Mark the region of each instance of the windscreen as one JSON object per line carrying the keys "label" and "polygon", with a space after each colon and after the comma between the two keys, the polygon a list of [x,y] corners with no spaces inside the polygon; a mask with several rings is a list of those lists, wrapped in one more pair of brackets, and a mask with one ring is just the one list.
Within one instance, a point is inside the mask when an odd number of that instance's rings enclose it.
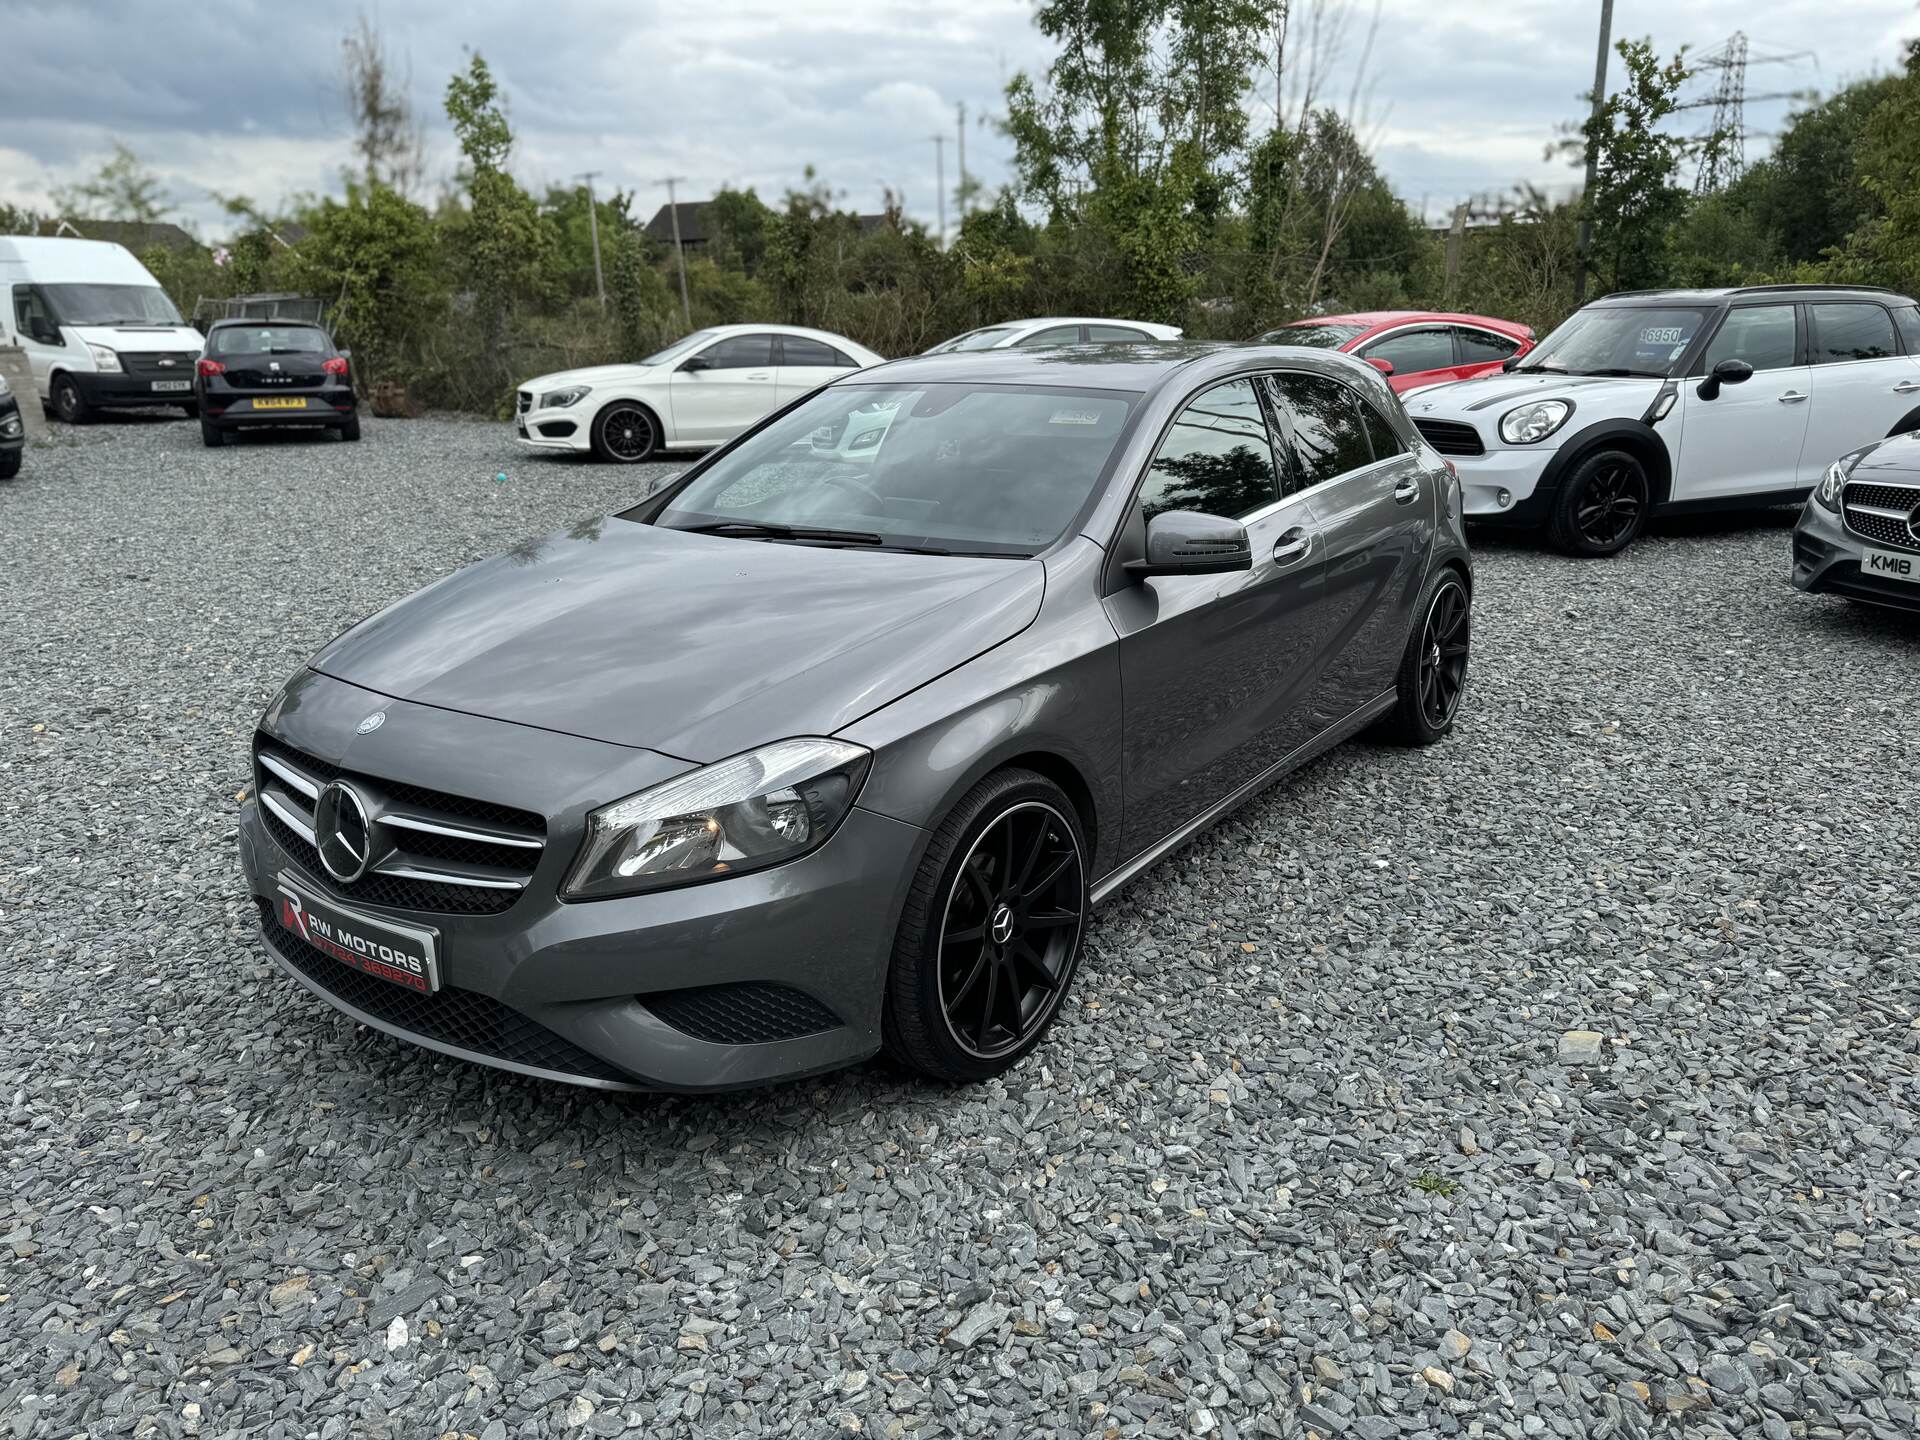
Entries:
{"label": "windscreen", "polygon": [[996,555],[1032,555],[1060,538],[1099,483],[1138,398],[1131,394],[1063,388],[930,383],[913,386],[836,386],[822,391],[715,461],[677,493],[654,521],[663,526],[780,540],[780,528],[829,529],[846,535],[812,538],[878,547]]}
{"label": "windscreen", "polygon": [[716,332],[709,330],[700,330],[692,333],[635,363],[642,365],[656,365],[668,363],[687,354],[700,345],[713,338]]}
{"label": "windscreen", "polygon": [[253,354],[272,355],[331,353],[332,345],[323,331],[311,326],[258,324],[254,325],[218,327],[208,338],[209,353],[219,355]]}
{"label": "windscreen", "polygon": [[1703,307],[1646,306],[1642,307],[1594,306],[1576,313],[1556,329],[1515,367],[1522,372],[1544,371],[1574,375],[1666,376],[1700,331],[1708,311]]}
{"label": "windscreen", "polygon": [[96,325],[131,324],[176,326],[183,323],[179,312],[162,289],[152,285],[69,283],[43,286],[53,312],[61,323],[69,325]]}

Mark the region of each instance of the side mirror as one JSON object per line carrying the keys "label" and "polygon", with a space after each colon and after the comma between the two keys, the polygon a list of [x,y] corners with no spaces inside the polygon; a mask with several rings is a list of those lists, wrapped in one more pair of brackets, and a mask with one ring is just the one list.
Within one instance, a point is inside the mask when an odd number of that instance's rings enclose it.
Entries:
{"label": "side mirror", "polygon": [[1172,511],[1155,515],[1146,527],[1146,559],[1129,561],[1125,568],[1136,580],[1156,576],[1201,575],[1251,570],[1253,562],[1248,532],[1240,522],[1198,512]]}
{"label": "side mirror", "polygon": [[1513,355],[1502,360],[1500,369],[1504,373],[1510,373],[1516,369],[1523,357],[1519,355]]}
{"label": "side mirror", "polygon": [[1745,383],[1753,375],[1753,367],[1748,362],[1731,358],[1719,362],[1701,383],[1696,392],[1702,400],[1713,400],[1719,395],[1722,385],[1734,385]]}
{"label": "side mirror", "polygon": [[1367,363],[1377,370],[1384,376],[1390,376],[1395,373],[1393,363],[1383,358],[1375,357],[1367,357]]}
{"label": "side mirror", "polygon": [[697,372],[712,369],[712,362],[699,355],[695,355],[684,361],[678,368],[683,372]]}
{"label": "side mirror", "polygon": [[29,335],[37,342],[50,345],[63,345],[64,341],[58,328],[45,321],[36,318],[29,327]]}

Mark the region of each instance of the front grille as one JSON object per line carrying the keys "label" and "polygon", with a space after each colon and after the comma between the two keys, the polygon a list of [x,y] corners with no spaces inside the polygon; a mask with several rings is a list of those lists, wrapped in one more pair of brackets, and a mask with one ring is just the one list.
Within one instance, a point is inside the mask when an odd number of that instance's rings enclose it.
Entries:
{"label": "front grille", "polygon": [[[257,735],[253,763],[262,819],[276,842],[307,869],[311,880],[330,893],[355,903],[421,912],[478,915],[498,914],[511,907],[529,881],[545,846],[545,821],[534,813],[352,772]],[[312,833],[319,792],[335,779],[349,783],[366,808],[376,856],[372,869],[350,884],[336,881],[321,862]]]}
{"label": "front grille", "polygon": [[520,1013],[487,995],[450,986],[424,995],[378,979],[321,955],[280,924],[269,901],[258,899],[264,936],[287,962],[315,985],[366,1015],[410,1034],[520,1065],[588,1079],[632,1083],[632,1078]]}
{"label": "front grille", "polygon": [[534,397],[531,391],[522,390],[517,392],[516,403],[517,414],[526,414],[532,407]]}
{"label": "front grille", "polygon": [[746,983],[666,991],[637,997],[646,1008],[674,1028],[705,1042],[733,1044],[767,1043],[821,1033],[839,1027],[840,1020],[829,1008],[801,992],[779,985]]}
{"label": "front grille", "polygon": [[192,351],[147,352],[120,351],[119,356],[123,371],[130,375],[159,378],[193,379],[197,353]]}
{"label": "front grille", "polygon": [[1478,431],[1469,423],[1430,419],[1415,419],[1414,424],[1422,436],[1435,450],[1444,455],[1478,456],[1486,452]]}
{"label": "front grille", "polygon": [[1909,518],[1920,505],[1920,486],[1912,486],[1850,482],[1843,489],[1843,503],[1846,525],[1850,531],[1874,543],[1920,552],[1920,544],[1910,528]]}

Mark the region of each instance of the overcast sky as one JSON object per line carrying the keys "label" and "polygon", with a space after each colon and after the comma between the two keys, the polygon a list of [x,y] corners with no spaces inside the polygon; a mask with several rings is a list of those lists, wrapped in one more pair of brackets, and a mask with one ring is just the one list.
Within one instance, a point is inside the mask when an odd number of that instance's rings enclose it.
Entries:
{"label": "overcast sky", "polygon": [[[664,199],[661,176],[685,176],[682,198],[701,198],[723,184],[755,187],[769,200],[799,183],[810,163],[850,209],[877,210],[886,186],[904,195],[910,213],[933,222],[937,193],[933,133],[946,135],[947,185],[955,179],[956,103],[968,105],[967,168],[991,187],[1008,179],[1010,147],[992,128],[1006,80],[1018,70],[1042,71],[1050,55],[1025,0],[715,0],[694,6],[647,0],[559,0],[498,6],[438,0],[365,7],[411,76],[411,96],[426,127],[432,178],[450,176],[454,153],[439,101],[448,75],[476,48],[501,78],[518,138],[513,168],[536,187],[598,169],[602,185],[636,189],[642,217]],[[117,0],[0,0],[0,36],[8,53],[0,90],[0,199],[45,208],[51,188],[91,173],[122,140],[158,173],[177,216],[219,236],[227,225],[211,192],[242,193],[271,206],[296,193],[337,189],[350,142],[339,82],[340,40],[355,8],[246,1],[161,7]],[[1457,200],[1531,181],[1564,190],[1573,173],[1542,153],[1590,85],[1599,0],[1384,0],[1360,114],[1395,191],[1437,217]],[[1753,38],[1748,94],[1832,89],[1897,64],[1903,39],[1920,34],[1914,0],[1616,0],[1615,37],[1651,35],[1660,50],[1717,48],[1737,27]],[[1354,17],[1332,92],[1345,103],[1366,34],[1372,0],[1349,0]],[[1749,131],[1777,129],[1787,102],[1749,100]],[[1272,123],[1271,77],[1249,101],[1258,129]],[[1757,60],[1794,51],[1814,52],[1779,64]]]}

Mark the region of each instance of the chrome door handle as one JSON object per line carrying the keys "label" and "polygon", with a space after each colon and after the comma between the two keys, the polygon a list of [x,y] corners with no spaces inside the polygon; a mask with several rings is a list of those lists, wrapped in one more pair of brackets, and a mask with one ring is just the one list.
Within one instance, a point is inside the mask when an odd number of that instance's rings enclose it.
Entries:
{"label": "chrome door handle", "polygon": [[1412,503],[1419,498],[1420,488],[1417,479],[1407,478],[1398,483],[1393,492],[1393,497],[1396,503],[1404,505]]}
{"label": "chrome door handle", "polygon": [[1314,537],[1312,533],[1300,527],[1295,527],[1285,532],[1276,540],[1272,553],[1272,559],[1277,564],[1286,564],[1305,557],[1311,551]]}
{"label": "chrome door handle", "polygon": [[1808,396],[1802,392],[1787,391],[1777,397],[1779,402],[1783,404],[1799,403],[1806,400]]}
{"label": "chrome door handle", "polygon": [[771,378],[771,371],[760,371],[758,372],[750,372],[745,378],[749,380],[758,381],[767,380]]}
{"label": "chrome door handle", "polygon": [[1920,381],[1907,380],[1893,386],[1893,393],[1900,394],[1909,394],[1920,390]]}

